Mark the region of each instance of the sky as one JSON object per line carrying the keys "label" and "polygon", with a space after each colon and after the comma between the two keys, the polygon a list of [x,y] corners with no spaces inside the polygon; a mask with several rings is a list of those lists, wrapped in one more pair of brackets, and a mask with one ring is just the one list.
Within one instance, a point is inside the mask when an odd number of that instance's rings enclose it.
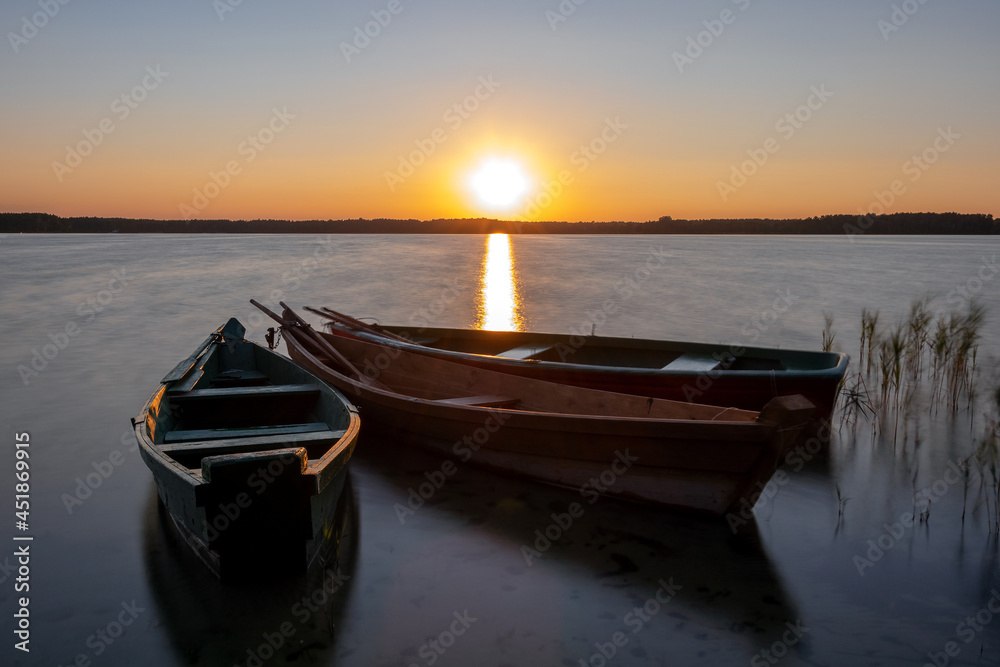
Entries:
{"label": "sky", "polygon": [[1000,214],[1000,75],[1000,4],[994,0],[711,0],[707,1],[619,0],[375,0],[334,2],[258,0],[6,0],[0,7],[0,211],[151,218],[307,219],[500,217],[505,219],[585,221],[760,217],[793,218],[843,213],[918,211]]}

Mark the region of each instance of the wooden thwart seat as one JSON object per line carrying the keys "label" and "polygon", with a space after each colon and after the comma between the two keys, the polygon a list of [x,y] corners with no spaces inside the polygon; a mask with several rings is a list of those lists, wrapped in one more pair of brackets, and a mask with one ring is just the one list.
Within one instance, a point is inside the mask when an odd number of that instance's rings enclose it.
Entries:
{"label": "wooden thwart seat", "polygon": [[237,399],[276,396],[286,397],[318,395],[321,390],[318,386],[311,384],[290,384],[282,385],[222,387],[194,390],[171,396],[172,401],[181,402],[220,399]]}
{"label": "wooden thwart seat", "polygon": [[241,370],[231,370],[216,376],[212,381],[213,386],[219,388],[261,386],[267,384],[268,376],[256,370]]}
{"label": "wooden thwart seat", "polygon": [[324,430],[280,436],[270,435],[247,438],[231,438],[188,444],[160,445],[159,450],[188,468],[193,473],[201,473],[200,460],[207,456],[217,456],[221,454],[247,454],[291,447],[304,447],[311,452],[310,457],[321,458],[325,449],[334,446],[348,432],[343,430],[335,431]]}
{"label": "wooden thwart seat", "polygon": [[721,362],[709,353],[685,353],[665,365],[662,370],[685,372],[701,372],[715,370]]}
{"label": "wooden thwart seat", "polygon": [[468,396],[443,399],[438,399],[438,402],[450,404],[477,407],[511,407],[520,402],[520,399],[511,397],[496,395],[480,395],[476,396]]}
{"label": "wooden thwart seat", "polygon": [[533,356],[539,355],[553,349],[554,345],[542,344],[525,344],[496,354],[495,356],[500,357],[517,360],[525,360]]}
{"label": "wooden thwart seat", "polygon": [[347,432],[343,430],[330,430],[326,424],[318,424],[323,429],[317,429],[295,433],[273,433],[265,434],[258,432],[254,437],[244,437],[236,436],[192,444],[175,443],[161,445],[158,449],[168,454],[190,452],[219,451],[229,453],[223,450],[259,451],[287,445],[303,446],[330,441],[331,443],[340,440]]}
{"label": "wooden thwart seat", "polygon": [[240,438],[258,436],[281,436],[326,431],[328,427],[326,423],[317,422],[314,423],[290,424],[228,428],[178,430],[169,431],[164,438],[164,443],[178,443],[229,438]]}

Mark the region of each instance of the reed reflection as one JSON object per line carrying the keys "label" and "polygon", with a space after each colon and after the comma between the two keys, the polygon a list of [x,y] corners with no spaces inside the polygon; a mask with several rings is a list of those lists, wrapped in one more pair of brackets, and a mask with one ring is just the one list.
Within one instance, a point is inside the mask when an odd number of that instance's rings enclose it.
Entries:
{"label": "reed reflection", "polygon": [[503,331],[521,331],[524,325],[517,281],[517,276],[508,234],[495,233],[488,236],[481,276],[481,286],[477,311],[477,328],[486,330]]}

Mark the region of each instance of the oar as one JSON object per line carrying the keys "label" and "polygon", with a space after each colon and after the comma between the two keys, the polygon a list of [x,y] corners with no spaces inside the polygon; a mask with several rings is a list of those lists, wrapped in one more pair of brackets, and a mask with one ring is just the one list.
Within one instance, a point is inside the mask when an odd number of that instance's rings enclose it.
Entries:
{"label": "oar", "polygon": [[252,298],[250,302],[280,324],[285,330],[286,336],[296,331],[303,331],[303,342],[311,343],[313,347],[334,359],[356,376],[360,381],[371,386],[384,387],[361,372],[345,357],[328,342],[320,337],[313,329],[283,302],[278,303],[295,319],[286,319],[274,313]]}
{"label": "oar", "polygon": [[338,312],[324,306],[321,310],[309,309],[314,312],[328,319],[334,320],[372,334],[391,339],[412,344],[412,341],[404,337],[385,330],[377,325],[371,325],[345,314]]}
{"label": "oar", "polygon": [[306,306],[306,309],[320,316],[351,327],[371,334],[377,336],[411,344],[413,343],[406,338],[361,321],[333,310],[325,307],[321,310]]}
{"label": "oar", "polygon": [[360,371],[338,350],[333,345],[323,338],[304,320],[287,305],[283,302],[279,301],[279,305],[284,309],[284,312],[289,314],[298,325],[298,329],[301,329],[317,343],[323,351],[338,361],[346,368],[355,374],[359,380],[372,387],[386,388],[383,384],[366,375]]}
{"label": "oar", "polygon": [[213,341],[217,340],[222,329],[221,327],[218,331],[212,334],[202,342],[200,346],[188,357],[179,363],[161,380],[161,384],[163,384],[181,379],[197,362],[205,351]]}

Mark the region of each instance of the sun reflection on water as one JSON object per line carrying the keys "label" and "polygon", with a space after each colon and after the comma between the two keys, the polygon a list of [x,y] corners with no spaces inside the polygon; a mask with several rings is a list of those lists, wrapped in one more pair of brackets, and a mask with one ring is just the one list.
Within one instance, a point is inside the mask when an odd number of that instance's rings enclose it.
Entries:
{"label": "sun reflection on water", "polygon": [[477,328],[498,331],[520,331],[524,326],[512,252],[508,235],[500,232],[489,235],[483,261],[480,296],[478,307]]}

